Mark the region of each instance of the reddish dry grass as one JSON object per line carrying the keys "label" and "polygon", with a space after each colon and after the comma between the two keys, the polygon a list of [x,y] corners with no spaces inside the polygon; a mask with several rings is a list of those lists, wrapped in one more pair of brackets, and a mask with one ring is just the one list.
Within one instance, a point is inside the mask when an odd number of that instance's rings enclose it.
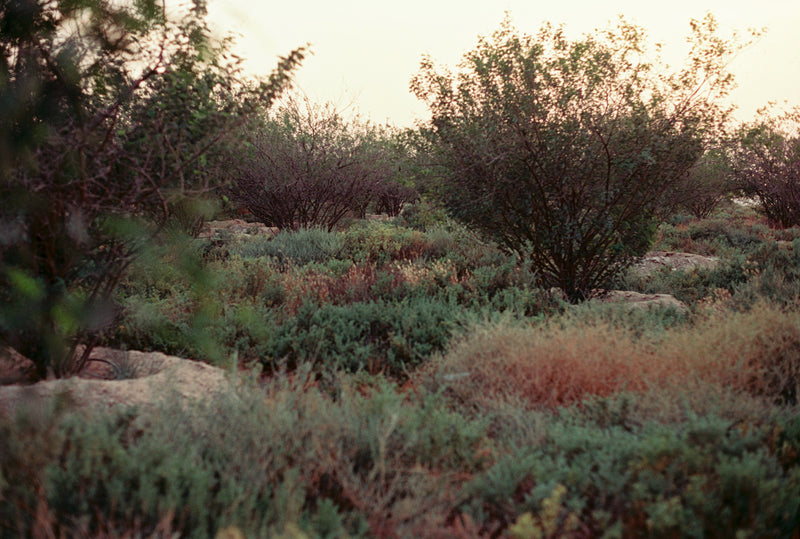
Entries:
{"label": "reddish dry grass", "polygon": [[288,272],[283,275],[281,284],[286,293],[285,305],[289,314],[295,314],[302,304],[308,302],[315,302],[319,304],[329,304],[339,305],[368,300],[372,295],[372,288],[376,282],[376,271],[374,266],[368,265],[350,267],[342,276],[335,276],[319,272]]}
{"label": "reddish dry grass", "polygon": [[780,402],[796,404],[800,382],[800,314],[784,311],[774,306],[760,305],[747,313],[730,313],[700,321],[694,327],[674,330],[659,338],[634,338],[629,331],[604,324],[568,323],[565,328],[552,324],[536,327],[517,327],[500,324],[476,329],[469,338],[456,345],[436,368],[441,373],[456,374],[452,387],[460,399],[482,405],[510,400],[526,402],[535,407],[553,408],[577,403],[590,396],[607,396],[620,392],[701,391],[712,386],[723,387]]}

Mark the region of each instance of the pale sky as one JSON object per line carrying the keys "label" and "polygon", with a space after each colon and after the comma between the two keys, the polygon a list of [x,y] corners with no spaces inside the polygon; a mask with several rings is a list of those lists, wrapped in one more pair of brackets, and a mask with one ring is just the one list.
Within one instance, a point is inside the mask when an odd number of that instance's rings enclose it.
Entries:
{"label": "pale sky", "polygon": [[535,34],[543,22],[564,23],[568,35],[575,37],[615,21],[620,14],[646,29],[650,44],[663,43],[665,59],[677,65],[684,57],[690,18],[702,18],[707,11],[715,15],[720,25],[720,36],[729,36],[735,29],[744,34],[748,27],[769,29],[757,44],[741,53],[731,66],[738,84],[730,99],[738,108],[737,117],[750,120],[757,109],[771,101],[800,107],[800,0],[673,0],[669,2],[645,2],[641,0],[554,0],[544,1],[502,0],[496,2],[467,0],[411,0],[387,2],[376,0],[296,0],[292,2],[264,2],[260,0],[209,0],[209,20],[218,32],[239,34],[237,50],[247,61],[248,69],[266,76],[275,65],[277,57],[309,42],[314,55],[307,57],[296,76],[296,87],[316,102],[334,102],[342,107],[354,105],[362,115],[380,123],[387,121],[399,126],[412,126],[415,119],[427,119],[427,108],[408,91],[410,78],[417,73],[422,54],[429,54],[437,64],[455,67],[464,53],[476,46],[478,36],[493,33],[509,10],[513,24],[523,33]]}

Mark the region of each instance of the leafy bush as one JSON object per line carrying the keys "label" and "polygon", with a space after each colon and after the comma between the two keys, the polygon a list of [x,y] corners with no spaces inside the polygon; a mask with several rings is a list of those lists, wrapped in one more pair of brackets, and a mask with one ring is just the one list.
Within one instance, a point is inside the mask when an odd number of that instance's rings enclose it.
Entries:
{"label": "leafy bush", "polygon": [[[203,141],[188,145],[179,118],[159,115],[149,99],[182,76],[185,89],[213,74],[213,89],[224,83],[234,84],[235,72],[223,74],[201,58],[220,52],[209,45],[202,20],[205,12],[199,1],[186,24],[175,25],[168,21],[162,5],[149,1],[122,5],[104,0],[65,2],[25,0],[3,3],[0,42],[3,70],[0,82],[0,223],[4,235],[0,244],[0,339],[34,361],[38,378],[79,373],[103,329],[115,322],[114,291],[143,243],[155,232],[145,220],[166,221],[169,207],[166,191],[178,173],[200,160],[202,154],[224,135],[229,124],[202,127]],[[276,72],[256,91],[258,106],[267,106],[289,82],[289,75],[303,57],[300,49],[280,60]],[[222,92],[206,97],[205,105],[219,112],[229,94]],[[177,153],[165,156],[166,148],[178,148]],[[176,65],[169,62],[180,57],[187,61]]]}
{"label": "leafy bush", "polygon": [[545,25],[535,37],[518,34],[507,19],[490,38],[482,38],[475,50],[465,55],[461,73],[438,72],[427,57],[411,88],[431,108],[432,120],[426,131],[437,146],[444,166],[441,190],[446,205],[456,217],[484,231],[507,248],[527,254],[547,287],[560,287],[572,301],[587,297],[593,289],[606,287],[611,279],[649,248],[655,229],[655,215],[700,157],[724,114],[714,101],[725,94],[731,82],[723,67],[737,47],[715,36],[716,23],[709,15],[704,21],[693,21],[692,49],[686,69],[673,75],[655,76],[656,66],[643,60],[643,33],[629,23],[570,42],[561,29]]}
{"label": "leafy bush", "polygon": [[689,211],[695,217],[701,219],[708,218],[721,201],[732,194],[736,189],[735,183],[732,179],[732,170],[729,156],[723,148],[712,148],[707,150],[692,169],[681,186],[676,190],[673,203],[679,208]]}
{"label": "leafy bush", "polygon": [[216,537],[224,529],[236,529],[245,536],[280,536],[304,534],[315,537],[373,537],[394,530],[398,535],[413,536],[440,523],[460,480],[455,470],[470,472],[483,469],[482,447],[486,421],[472,421],[442,407],[437,395],[412,400],[385,383],[357,387],[354,379],[339,377],[339,399],[333,400],[321,392],[307,369],[301,369],[290,376],[277,372],[260,390],[245,382],[234,391],[203,401],[178,401],[167,394],[152,412],[113,410],[109,413],[29,416],[13,420],[0,417],[0,478],[19,480],[14,484],[0,483],[0,495],[13,503],[0,505],[0,537],[34,536],[38,533],[69,536],[178,535],[185,537]]}
{"label": "leafy bush", "polygon": [[324,262],[330,259],[341,257],[344,251],[345,238],[341,233],[318,228],[302,228],[298,230],[283,230],[271,238],[260,237],[236,244],[231,247],[231,254],[236,254],[247,258],[270,257],[279,262],[290,262],[296,265],[304,265],[315,262]]}
{"label": "leafy bush", "polygon": [[381,265],[393,260],[412,260],[423,255],[427,249],[427,244],[424,234],[418,231],[396,226],[391,224],[372,221],[354,225],[345,234],[348,257],[358,264],[371,263]]}

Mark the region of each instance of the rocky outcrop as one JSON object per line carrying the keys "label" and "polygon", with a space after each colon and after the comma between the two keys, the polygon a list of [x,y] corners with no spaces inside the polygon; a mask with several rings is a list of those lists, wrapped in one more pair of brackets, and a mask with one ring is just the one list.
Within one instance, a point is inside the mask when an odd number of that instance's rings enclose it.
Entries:
{"label": "rocky outcrop", "polygon": [[268,227],[261,223],[248,222],[241,219],[234,219],[232,220],[210,221],[205,224],[199,235],[200,238],[218,239],[227,234],[232,236],[253,235],[261,235],[274,236],[279,230],[275,227]]}
{"label": "rocky outcrop", "polygon": [[631,270],[635,275],[642,277],[646,277],[653,274],[666,267],[674,271],[693,271],[699,269],[713,269],[718,266],[720,258],[690,253],[658,251],[653,251],[644,256],[643,259],[633,266]]}
{"label": "rocky outcrop", "polygon": [[667,294],[646,294],[629,291],[609,291],[600,296],[598,300],[604,303],[621,303],[637,309],[662,308],[672,308],[681,313],[687,313],[688,309],[686,305],[671,295]]}
{"label": "rocky outcrop", "polygon": [[[157,352],[121,351],[98,347],[92,353],[93,361],[88,369],[79,376],[66,379],[48,380],[28,385],[15,384],[0,387],[0,412],[13,413],[23,403],[34,404],[43,403],[57,395],[65,397],[80,407],[98,409],[135,406],[143,408],[152,407],[165,398],[177,398],[178,402],[207,399],[229,388],[229,381],[224,370],[197,361],[187,360]],[[121,376],[125,379],[114,379]]]}

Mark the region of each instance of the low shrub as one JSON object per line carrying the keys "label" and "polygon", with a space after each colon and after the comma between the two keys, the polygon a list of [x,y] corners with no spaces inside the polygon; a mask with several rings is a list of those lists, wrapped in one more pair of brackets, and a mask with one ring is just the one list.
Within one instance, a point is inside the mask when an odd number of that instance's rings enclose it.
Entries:
{"label": "low shrub", "polygon": [[327,370],[343,369],[354,371],[364,369],[371,372],[383,371],[396,376],[404,376],[406,369],[418,365],[435,353],[444,350],[451,338],[453,331],[461,327],[465,318],[465,311],[457,306],[423,297],[411,297],[399,302],[377,301],[351,304],[346,306],[305,304],[295,316],[279,327],[270,343],[270,358],[285,358],[294,363],[307,360],[317,363]]}
{"label": "low shrub", "polygon": [[[435,366],[439,377],[450,389],[459,401],[467,406],[474,405],[491,409],[502,402],[515,402],[523,406],[554,408],[578,402],[591,395],[610,395],[623,390],[642,391],[647,388],[647,381],[658,366],[652,360],[650,350],[626,331],[604,324],[584,324],[561,328],[553,324],[534,326],[507,320],[488,325],[472,327],[466,332],[469,336],[452,346],[442,361]],[[448,385],[447,380],[456,380]]]}
{"label": "low shrub", "polygon": [[300,228],[302,229],[281,231],[272,238],[258,237],[235,243],[230,247],[231,254],[237,254],[245,258],[272,258],[281,263],[291,263],[297,265],[304,265],[310,263],[319,263],[339,257],[343,251],[346,239],[340,233],[319,228]]}
{"label": "low shrub", "polygon": [[666,265],[655,272],[645,275],[638,274],[634,271],[629,271],[615,283],[615,288],[647,294],[670,294],[691,308],[720,290],[725,290],[731,293],[748,280],[751,276],[754,265],[741,254],[736,254],[730,258],[721,260],[717,266],[712,268],[674,269]]}
{"label": "low shrub", "polygon": [[367,221],[355,225],[346,231],[344,238],[347,249],[347,257],[357,264],[375,264],[379,266],[395,260],[413,260],[422,256],[428,252],[428,244],[424,234],[418,231],[398,226],[392,224],[373,221]]}
{"label": "low shrub", "polygon": [[145,536],[218,537],[222,530],[236,530],[243,536],[375,537],[392,533],[409,537],[441,525],[465,473],[484,470],[485,421],[474,421],[442,408],[439,395],[413,399],[385,383],[356,387],[350,378],[339,376],[340,398],[335,401],[321,392],[306,367],[289,376],[278,372],[260,390],[245,382],[233,392],[203,401],[181,401],[167,395],[151,412],[116,410],[104,414],[70,413],[64,416],[0,418],[0,477],[17,483],[0,482],[0,494],[14,503],[0,505],[0,537],[41,536]]}
{"label": "low shrub", "polygon": [[[762,424],[740,424],[718,417],[693,417],[678,426],[653,423],[637,428],[618,426],[600,426],[564,413],[547,424],[547,433],[538,445],[522,447],[502,458],[468,485],[462,510],[481,524],[480,531],[484,535],[521,537],[604,536],[791,537],[800,530],[800,485],[797,465],[782,466],[780,453],[774,450],[775,431],[792,436],[777,422]],[[787,443],[796,449],[799,439]]]}

